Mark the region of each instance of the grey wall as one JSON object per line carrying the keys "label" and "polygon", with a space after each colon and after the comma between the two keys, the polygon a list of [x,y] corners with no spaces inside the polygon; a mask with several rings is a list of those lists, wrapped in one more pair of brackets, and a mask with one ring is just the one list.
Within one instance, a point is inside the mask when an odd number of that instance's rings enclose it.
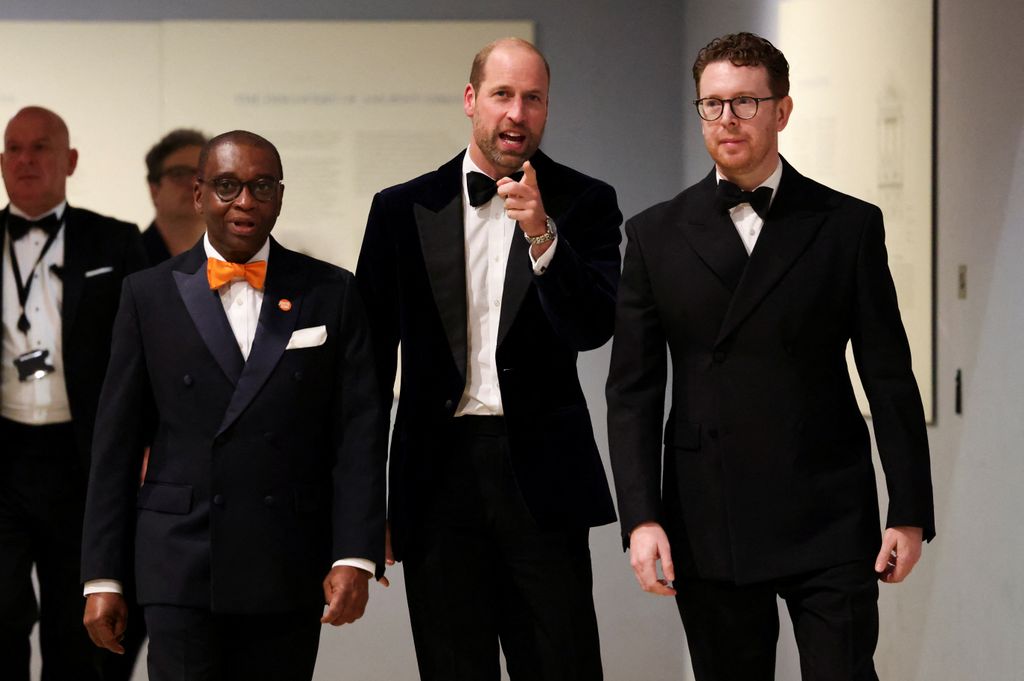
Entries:
{"label": "grey wall", "polygon": [[[876,661],[881,678],[905,681],[980,679],[997,681],[1021,678],[1024,661],[1021,626],[1024,616],[1024,534],[1018,527],[1024,506],[1016,489],[1024,478],[1023,362],[1024,318],[1019,293],[1024,287],[1024,94],[1019,75],[1024,49],[1017,33],[1024,24],[1024,6],[1016,0],[939,1],[939,145],[937,253],[937,425],[930,427],[939,533],[908,583],[881,591],[882,632]],[[556,157],[613,183],[627,216],[695,181],[710,168],[689,103],[693,90],[688,68],[697,49],[717,34],[753,29],[773,38],[776,0],[750,1],[621,3],[610,0],[570,3],[523,0],[509,10],[458,0],[432,4],[296,0],[286,5],[270,0],[230,0],[216,4],[163,0],[109,0],[101,7],[64,0],[4,0],[0,19],[150,20],[155,19],[534,19],[538,38],[553,67],[551,116],[544,148]],[[640,594],[618,545],[617,528],[607,526],[592,532],[595,589],[607,678],[612,681],[691,679],[681,647],[681,628],[672,602]],[[324,633],[317,678],[416,679],[400,570],[394,570],[391,590],[373,589],[368,614],[359,624]],[[603,449],[604,387],[608,357],[607,348],[582,356],[580,365]],[[796,656],[788,631],[780,642],[779,679],[798,679]],[[964,415],[952,412],[955,369],[964,369]],[[962,262],[970,268],[968,299],[956,299],[956,268]]]}

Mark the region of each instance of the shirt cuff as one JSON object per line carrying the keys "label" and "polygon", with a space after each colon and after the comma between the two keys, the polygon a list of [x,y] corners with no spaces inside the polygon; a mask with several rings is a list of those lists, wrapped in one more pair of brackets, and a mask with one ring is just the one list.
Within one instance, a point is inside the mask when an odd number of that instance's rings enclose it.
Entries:
{"label": "shirt cuff", "polygon": [[123,588],[120,581],[111,579],[95,579],[84,582],[83,596],[87,596],[93,593],[112,593],[123,594]]}
{"label": "shirt cuff", "polygon": [[367,572],[372,576],[375,574],[375,562],[367,559],[359,558],[346,558],[338,560],[333,563],[332,567],[349,566],[358,568]]}
{"label": "shirt cuff", "polygon": [[549,266],[554,254],[558,241],[557,233],[550,243],[550,245],[540,257],[536,259],[533,258],[532,249],[528,249],[533,268],[534,274],[539,276],[543,274]]}

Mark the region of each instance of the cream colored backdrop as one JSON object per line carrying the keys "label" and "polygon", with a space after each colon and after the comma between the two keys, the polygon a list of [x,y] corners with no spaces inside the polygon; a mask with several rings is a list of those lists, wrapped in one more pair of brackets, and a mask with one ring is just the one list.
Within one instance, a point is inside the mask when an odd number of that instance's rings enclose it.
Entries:
{"label": "cream colored backdrop", "polygon": [[[211,135],[239,127],[261,133],[277,145],[284,161],[286,189],[283,212],[274,234],[288,246],[353,269],[373,192],[435,168],[468,144],[469,125],[461,109],[461,95],[473,55],[486,42],[507,35],[533,39],[532,22],[418,22],[169,21],[163,22],[0,22],[0,63],[19,65],[0,78],[0,119],[5,121],[22,106],[39,103],[60,113],[69,125],[73,145],[80,150],[79,168],[69,182],[69,202],[146,225],[153,214],[145,184],[144,152],[173,127],[196,127]],[[72,48],[76,59],[66,60]]]}
{"label": "cream colored backdrop", "polygon": [[[778,41],[791,65],[794,111],[787,128],[780,136],[781,152],[803,175],[880,206],[884,214],[889,263],[897,288],[901,313],[911,344],[914,367],[929,421],[933,420],[933,172],[933,0],[908,0],[898,3],[875,0],[852,3],[837,0],[781,0],[778,9]],[[868,410],[859,381],[855,386],[863,409]]]}

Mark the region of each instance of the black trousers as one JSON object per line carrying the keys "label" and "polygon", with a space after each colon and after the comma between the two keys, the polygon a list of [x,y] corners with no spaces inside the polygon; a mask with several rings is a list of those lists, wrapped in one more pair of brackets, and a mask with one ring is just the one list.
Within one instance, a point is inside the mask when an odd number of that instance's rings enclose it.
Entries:
{"label": "black trousers", "polygon": [[[32,427],[0,418],[0,440],[3,444],[0,460],[0,636],[0,667],[4,680],[29,681],[30,651],[29,636],[38,617],[42,662],[42,680],[127,681],[146,629],[140,624],[132,639],[126,641],[126,656],[118,656],[93,646],[82,624],[84,605],[79,574],[84,500],[87,474],[79,462],[72,423]],[[30,580],[33,564],[36,569],[40,590],[38,603]]]}
{"label": "black trousers", "polygon": [[779,628],[777,596],[784,598],[791,617],[800,659],[802,681],[878,681],[872,661],[878,637],[878,582],[872,558],[813,572],[751,585],[744,585],[687,578],[677,579],[674,585],[677,590],[676,600],[685,629],[696,681],[770,681],[774,679],[776,651]]}
{"label": "black trousers", "polygon": [[412,529],[403,565],[414,640],[421,679],[425,681],[492,681],[500,678],[499,647],[504,652],[508,674],[513,681],[599,681],[602,677],[599,640],[592,596],[592,577],[587,528],[561,529],[538,528],[524,502],[511,467],[503,419],[496,417],[458,417],[459,436],[449,449],[450,456],[440,467],[427,509],[418,526]]}
{"label": "black trousers", "polygon": [[209,610],[167,605],[145,605],[143,609],[150,637],[148,653],[148,672],[150,681],[232,681],[239,678],[248,681],[309,681],[312,677],[319,645],[321,608],[298,612],[247,615],[243,614],[213,614]]}

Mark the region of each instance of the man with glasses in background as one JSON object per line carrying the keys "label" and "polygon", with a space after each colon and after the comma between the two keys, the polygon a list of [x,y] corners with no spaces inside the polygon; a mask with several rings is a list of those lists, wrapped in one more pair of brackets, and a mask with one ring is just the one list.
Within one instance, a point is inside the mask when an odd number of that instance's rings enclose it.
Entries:
{"label": "man with glasses in background", "polygon": [[[876,680],[872,657],[878,637],[878,582],[899,583],[911,572],[934,528],[928,447],[923,410],[886,256],[881,210],[803,177],[778,154],[778,138],[793,110],[787,59],[770,42],[747,32],[717,38],[700,51],[693,69],[704,141],[716,167],[699,183],[630,220],[607,393],[610,447],[623,534],[636,577],[646,592],[676,596],[697,681],[773,679],[778,630],[777,597],[785,598],[793,623],[804,680]],[[879,531],[877,495],[869,434],[854,395],[844,354],[850,341],[871,408],[875,435],[890,498],[885,533]],[[663,422],[669,355],[672,361],[671,411]]]}
{"label": "man with glasses in background", "polygon": [[147,181],[155,212],[154,220],[142,234],[143,242],[151,267],[192,247],[205,231],[205,222],[194,208],[192,191],[197,169],[199,153],[208,140],[202,132],[190,129],[175,129],[166,135],[146,153]]}
{"label": "man with glasses in background", "polygon": [[[201,151],[193,205],[206,221],[207,235],[188,251],[126,280],[114,331],[111,358],[98,417],[86,507],[82,569],[87,594],[85,624],[95,644],[122,653],[121,637],[131,625],[120,590],[133,572],[149,635],[148,666],[150,681],[238,679],[276,681],[307,681],[312,677],[322,623],[345,624],[364,614],[370,577],[384,566],[385,450],[372,353],[365,314],[351,273],[285,248],[269,237],[282,207],[284,188],[280,156],[270,141],[244,130],[215,136]],[[152,444],[144,485],[138,486],[142,442]]]}

